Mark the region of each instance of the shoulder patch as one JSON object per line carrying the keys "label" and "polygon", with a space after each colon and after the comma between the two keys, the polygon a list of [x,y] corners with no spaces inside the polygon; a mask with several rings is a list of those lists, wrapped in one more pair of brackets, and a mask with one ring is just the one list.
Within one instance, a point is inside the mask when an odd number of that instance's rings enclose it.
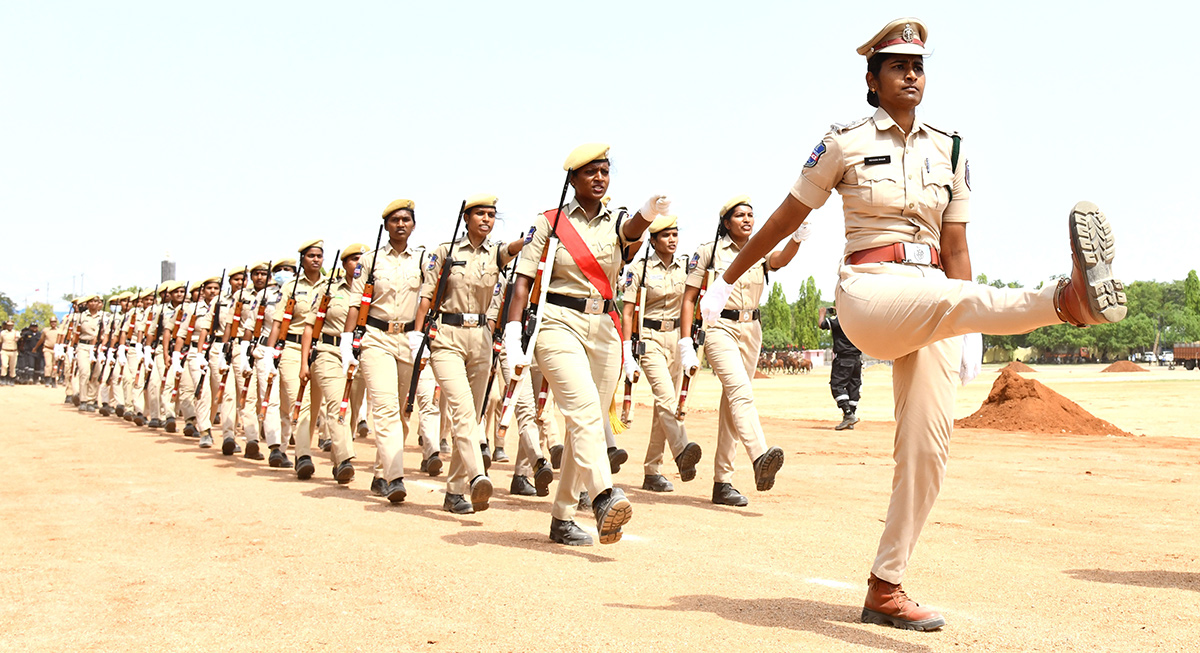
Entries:
{"label": "shoulder patch", "polygon": [[690,258],[687,264],[687,269],[689,273],[697,267],[699,260],[700,255],[698,251]]}
{"label": "shoulder patch", "polygon": [[626,272],[624,285],[628,287],[632,285],[634,278],[634,274],[632,270],[627,270]]}
{"label": "shoulder patch", "polygon": [[835,134],[840,134],[844,132],[855,128],[867,123],[870,119],[870,117],[865,117],[849,123],[835,123],[831,124],[830,131]]}
{"label": "shoulder patch", "polygon": [[964,163],[964,181],[968,189],[971,190],[970,171],[969,160]]}
{"label": "shoulder patch", "polygon": [[426,266],[427,270],[431,271],[435,268],[438,258],[437,254],[432,254],[429,258],[429,262]]}
{"label": "shoulder patch", "polygon": [[817,145],[804,165],[805,168],[811,168],[816,166],[821,156],[827,151],[823,141],[817,144]]}

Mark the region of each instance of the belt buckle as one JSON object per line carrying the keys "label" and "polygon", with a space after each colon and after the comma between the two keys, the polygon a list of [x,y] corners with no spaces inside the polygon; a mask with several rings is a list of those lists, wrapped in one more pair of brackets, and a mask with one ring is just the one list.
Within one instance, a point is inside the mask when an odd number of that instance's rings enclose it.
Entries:
{"label": "belt buckle", "polygon": [[902,263],[928,266],[932,264],[931,246],[917,243],[902,243],[904,255],[904,259]]}
{"label": "belt buckle", "polygon": [[403,333],[403,322],[396,320],[389,320],[388,323],[387,333],[392,335],[399,334]]}
{"label": "belt buckle", "polygon": [[462,325],[466,327],[475,327],[479,326],[479,314],[463,314],[462,321]]}
{"label": "belt buckle", "polygon": [[739,311],[738,322],[749,322],[753,321],[753,309],[744,309]]}
{"label": "belt buckle", "polygon": [[585,303],[584,313],[591,315],[598,315],[603,313],[604,300],[601,298],[586,298]]}
{"label": "belt buckle", "polygon": [[677,325],[675,319],[667,319],[662,321],[661,319],[660,330],[665,331],[671,331],[675,329]]}

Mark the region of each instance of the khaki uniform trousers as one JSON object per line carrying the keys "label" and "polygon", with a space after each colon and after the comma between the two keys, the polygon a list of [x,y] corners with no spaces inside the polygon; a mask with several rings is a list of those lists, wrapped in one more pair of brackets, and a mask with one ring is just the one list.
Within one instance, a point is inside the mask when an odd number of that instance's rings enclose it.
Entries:
{"label": "khaki uniform trousers", "polygon": [[[219,428],[222,437],[234,437],[237,416],[236,401],[241,389],[238,383],[239,375],[235,373],[236,365],[232,365],[226,378],[224,394],[222,396],[220,387],[222,378],[224,374],[221,370],[224,363],[224,357],[221,343],[216,340],[209,351],[209,391],[212,397],[211,409],[217,416],[215,423]],[[232,343],[234,363],[240,355],[237,347]],[[217,400],[217,395],[221,395],[219,404]]]}
{"label": "khaki uniform trousers", "polygon": [[682,453],[688,443],[688,439],[684,423],[675,416],[683,373],[678,351],[679,330],[665,332],[646,329],[642,333],[646,349],[639,363],[645,379],[649,384],[654,400],[654,407],[649,441],[644,464],[644,473],[648,476],[661,474],[664,446],[669,445],[673,459]]}
{"label": "khaki uniform trousers", "polygon": [[[362,340],[358,375],[362,376],[373,416],[376,441],[376,461],[374,476],[389,481],[404,477],[403,448],[408,431],[408,420],[404,418],[402,402],[406,400],[411,380],[412,370],[411,351],[405,334],[389,334],[369,326]],[[437,450],[437,438],[432,436],[437,433],[436,407],[434,424],[424,442],[425,449]],[[432,403],[432,388],[429,399]]]}
{"label": "khaki uniform trousers", "polygon": [[93,360],[94,350],[94,345],[80,344],[76,350],[77,366],[76,375],[73,381],[73,391],[80,396],[81,403],[96,403],[99,390],[99,382],[92,378],[94,367],[101,363],[97,360]]}
{"label": "khaki uniform trousers", "polygon": [[19,351],[18,349],[0,351],[0,369],[4,373],[1,375],[16,379],[16,367],[18,359]]}
{"label": "khaki uniform trousers", "polygon": [[447,493],[460,495],[469,494],[471,480],[484,473],[482,454],[480,444],[484,437],[479,419],[491,363],[491,332],[485,327],[468,327],[441,325],[435,346],[431,351],[429,365],[440,389],[441,401],[445,407],[443,415],[448,421],[446,434],[452,443],[447,485]]}
{"label": "khaki uniform trousers", "polygon": [[[178,412],[189,422],[195,423],[198,417],[196,402],[194,398],[195,385],[199,377],[199,369],[197,355],[199,343],[193,343],[188,347],[188,352],[181,363],[184,371],[180,378],[178,390]],[[191,363],[195,359],[197,364],[194,372]],[[174,378],[168,380],[169,385],[175,383]]]}
{"label": "khaki uniform trousers", "polygon": [[721,318],[707,327],[704,346],[707,361],[722,384],[722,393],[719,408],[717,441],[714,466],[714,483],[732,483],[735,468],[734,463],[739,442],[743,445],[752,462],[766,452],[767,445],[754,401],[751,382],[756,367],[761,344],[761,325],[758,321],[738,322]]}
{"label": "khaki uniform trousers", "polygon": [[[351,383],[350,403],[348,409],[348,417],[352,438],[357,431],[357,426],[360,421],[369,420],[373,424],[373,417],[370,417],[370,407],[364,405],[366,398],[366,386],[362,375],[356,374]],[[344,392],[344,384],[340,389],[339,398]]]}
{"label": "khaki uniform trousers", "polygon": [[310,386],[314,387],[314,401],[312,405],[315,409],[323,411],[324,417],[324,425],[332,442],[330,460],[335,465],[355,457],[351,435],[352,428],[350,423],[339,424],[337,420],[345,384],[341,358],[338,348],[328,345],[319,345],[317,358],[310,367]]}
{"label": "khaki uniform trousers", "polygon": [[125,409],[136,414],[143,414],[144,406],[144,387],[141,381],[143,377],[136,372],[142,361],[142,355],[140,346],[127,346],[126,351],[126,361],[121,381]]}
{"label": "khaki uniform trousers", "polygon": [[587,490],[593,499],[612,486],[602,419],[607,421],[607,404],[616,389],[621,367],[621,341],[608,315],[588,315],[549,304],[543,311],[543,322],[534,351],[537,362],[564,417],[566,430],[560,479],[552,509],[552,517],[562,520],[573,520],[580,489]]}
{"label": "khaki uniform trousers", "polygon": [[312,437],[315,430],[312,423],[310,398],[312,393],[313,384],[307,385],[305,393],[301,398],[301,406],[299,418],[295,424],[292,419],[294,405],[299,389],[300,382],[299,378],[301,350],[299,344],[287,342],[280,356],[278,374],[276,381],[280,391],[280,417],[282,440],[285,444],[294,438],[296,456],[311,456],[312,448]]}
{"label": "khaki uniform trousers", "polygon": [[[148,380],[141,381],[145,384],[145,410],[144,415],[147,420],[156,419],[162,419],[162,413],[160,387],[162,370],[159,365],[160,356],[156,354],[144,363],[150,372]],[[147,369],[142,369],[142,374],[146,375]],[[143,379],[148,378],[143,375]]]}
{"label": "khaki uniform trousers", "polygon": [[895,402],[894,477],[887,517],[872,571],[878,577],[890,583],[900,583],[921,531],[940,490],[944,475],[953,423],[953,411],[961,357],[961,335],[978,332],[1001,335],[1022,333],[1060,322],[1053,307],[1054,283],[1040,290],[999,289],[959,280],[947,279],[942,271],[932,268],[887,263],[841,267],[835,299],[841,323],[848,337],[865,353],[876,358],[893,360],[893,387]]}
{"label": "khaki uniform trousers", "polygon": [[55,363],[54,352],[52,348],[44,348],[42,352],[44,363],[44,367],[43,376],[47,378],[52,378],[56,376],[55,371]]}
{"label": "khaki uniform trousers", "polygon": [[[517,425],[518,437],[518,445],[517,456],[514,463],[514,475],[530,477],[533,473],[535,464],[538,460],[546,457],[546,453],[551,447],[560,443],[557,431],[557,422],[553,419],[549,398],[541,420],[536,418],[536,397],[533,387],[541,387],[542,377],[535,360],[526,370],[520,383],[514,392],[513,403],[513,415]],[[507,374],[506,352],[502,351],[500,355],[500,368],[503,374],[504,388],[501,392],[501,404],[510,378]]]}
{"label": "khaki uniform trousers", "polygon": [[[280,385],[279,378],[272,355],[273,351],[259,344],[258,349],[262,354],[257,360],[253,358],[254,347],[250,348],[254,367],[254,378],[250,385],[254,390],[255,401],[246,403],[246,408],[249,413],[249,421],[254,423],[255,439],[259,439],[258,434],[258,414],[265,399],[267,406],[261,424],[263,438],[269,448],[279,447],[281,451],[287,451],[287,441],[281,438],[280,396]],[[246,431],[248,442],[250,438],[250,425],[247,421]],[[270,382],[270,393],[264,398]],[[243,419],[246,420],[246,411],[243,411]],[[275,379],[269,378],[275,373]]]}
{"label": "khaki uniform trousers", "polygon": [[160,347],[155,356],[156,379],[153,388],[157,395],[158,415],[159,419],[165,421],[167,419],[176,417],[172,395],[172,389],[174,382],[173,374],[168,378],[168,372],[171,364],[165,353],[165,348]]}
{"label": "khaki uniform trousers", "polygon": [[[181,386],[181,407],[185,401],[191,405],[194,411],[195,419],[195,427],[201,434],[212,429],[211,413],[212,395],[208,379],[214,368],[210,366],[208,373],[204,373],[201,366],[202,356],[194,345],[184,360],[185,369]],[[199,399],[195,395],[197,383],[201,382],[202,374],[204,378]]]}

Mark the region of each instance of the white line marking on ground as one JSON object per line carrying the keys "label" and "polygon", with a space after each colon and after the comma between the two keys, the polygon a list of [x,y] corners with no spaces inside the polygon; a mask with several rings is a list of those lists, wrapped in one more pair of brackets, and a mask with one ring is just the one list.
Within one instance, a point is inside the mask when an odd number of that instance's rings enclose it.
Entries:
{"label": "white line marking on ground", "polygon": [[804,578],[805,582],[824,586],[837,589],[852,590],[857,590],[861,588],[853,584],[841,581],[818,578]]}

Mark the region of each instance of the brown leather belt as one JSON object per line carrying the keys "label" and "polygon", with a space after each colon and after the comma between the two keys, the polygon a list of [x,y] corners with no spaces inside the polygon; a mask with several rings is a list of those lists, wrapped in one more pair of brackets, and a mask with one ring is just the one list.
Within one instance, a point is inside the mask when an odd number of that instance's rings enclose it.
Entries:
{"label": "brown leather belt", "polygon": [[894,243],[851,253],[847,258],[848,263],[853,265],[891,262],[905,264],[930,266],[941,269],[940,256],[937,249],[931,246],[912,243]]}
{"label": "brown leather belt", "polygon": [[372,317],[367,317],[366,324],[389,334],[406,333],[412,331],[415,327],[415,321],[404,323],[397,321],[387,321]]}

